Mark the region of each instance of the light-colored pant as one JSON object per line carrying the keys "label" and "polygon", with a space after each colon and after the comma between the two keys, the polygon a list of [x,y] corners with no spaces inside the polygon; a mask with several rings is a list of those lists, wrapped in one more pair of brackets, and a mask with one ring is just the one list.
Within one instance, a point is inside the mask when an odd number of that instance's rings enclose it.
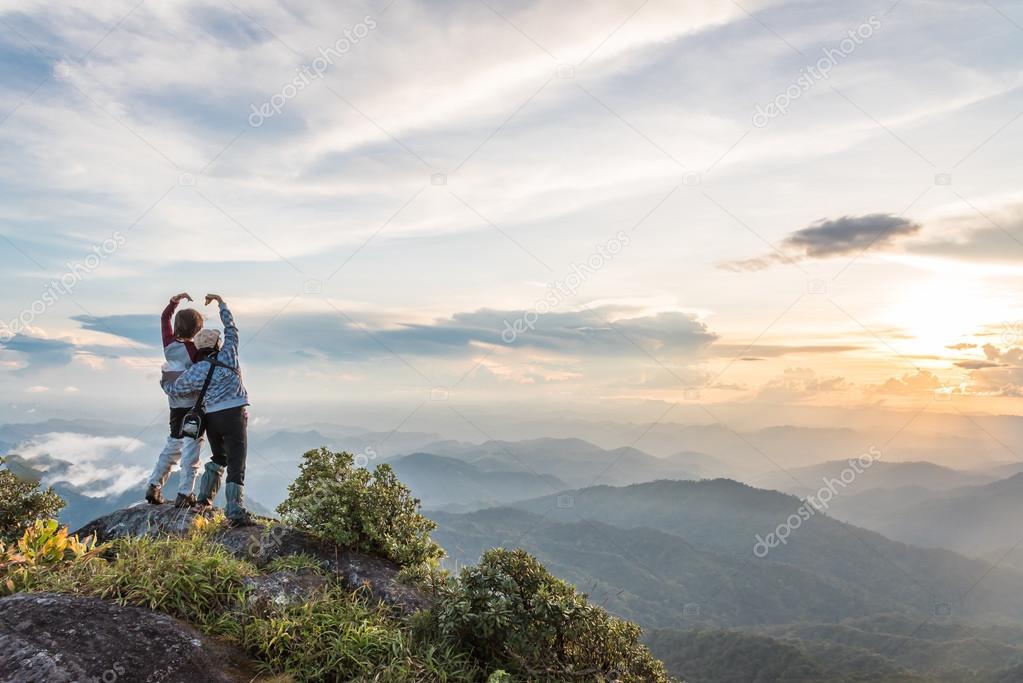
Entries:
{"label": "light-colored pant", "polygon": [[200,455],[204,438],[194,439],[187,437],[179,438],[169,437],[163,450],[159,455],[157,463],[149,480],[149,484],[163,487],[167,480],[174,466],[180,462],[179,484],[179,493],[187,496],[192,493],[194,486],[199,474],[200,464]]}

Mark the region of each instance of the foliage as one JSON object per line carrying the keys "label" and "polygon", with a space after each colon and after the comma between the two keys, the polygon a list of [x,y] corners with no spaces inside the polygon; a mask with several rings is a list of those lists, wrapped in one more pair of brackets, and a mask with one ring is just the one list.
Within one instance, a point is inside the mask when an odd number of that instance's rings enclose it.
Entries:
{"label": "foliage", "polygon": [[[9,543],[19,538],[25,531],[37,521],[55,518],[60,510],[65,506],[65,501],[51,488],[41,490],[37,482],[21,479],[8,469],[0,469],[0,541]],[[4,464],[4,459],[0,457],[0,466]]]}
{"label": "foliage", "polygon": [[[259,573],[254,566],[237,559],[213,541],[207,529],[197,529],[187,538],[133,538],[113,541],[104,556],[92,555],[82,562],[52,565],[32,583],[31,589],[64,592],[110,599],[122,604],[146,607],[189,621],[208,634],[233,639],[254,656],[269,673],[288,674],[298,681],[342,681],[355,680],[470,683],[482,677],[469,657],[422,635],[414,636],[406,623],[392,616],[384,605],[373,606],[355,595],[334,587],[303,604],[276,608],[268,614],[256,616],[243,612],[246,577]],[[311,558],[297,556],[279,565],[308,566]]]}
{"label": "foliage", "polygon": [[447,647],[416,637],[380,603],[374,607],[355,595],[334,588],[315,601],[279,609],[264,618],[247,620],[241,624],[237,637],[250,652],[256,652],[269,671],[290,673],[299,681],[335,681],[364,680],[401,682],[408,681],[436,681],[467,682],[479,680],[479,676],[469,658]]}
{"label": "foliage", "polygon": [[268,563],[264,569],[265,573],[271,573],[279,571],[300,571],[307,570],[322,575],[329,575],[330,573],[319,559],[307,554],[300,553],[293,555],[287,555],[274,558]]}
{"label": "foliage", "polygon": [[0,540],[0,595],[26,589],[31,585],[36,574],[50,567],[68,562],[80,562],[88,560],[104,550],[105,546],[97,545],[94,535],[81,540],[76,536],[69,536],[67,527],[60,527],[56,520],[36,520],[32,526],[27,528],[20,539],[9,547]]}
{"label": "foliage", "polygon": [[76,563],[39,579],[33,589],[81,594],[110,599],[119,603],[144,607],[164,612],[210,630],[216,630],[219,624],[237,605],[244,590],[244,578],[257,573],[255,567],[234,557],[207,538],[207,534],[198,532],[187,538],[142,538],[118,539],[110,544],[109,554],[114,559],[95,558],[91,561]]}
{"label": "foliage", "polygon": [[571,586],[550,574],[536,559],[521,549],[510,551],[498,548],[486,551],[478,565],[463,569],[458,579],[441,590],[439,600],[432,610],[433,626],[439,634],[470,652],[487,669],[501,668],[528,679],[644,682],[669,680],[664,668],[638,641],[642,630],[634,624],[620,620],[591,604]]}
{"label": "foliage", "polygon": [[403,566],[425,562],[443,556],[443,550],[428,537],[437,525],[420,513],[419,501],[412,497],[410,490],[397,479],[389,465],[378,465],[373,472],[354,466],[353,454],[321,448],[304,453],[299,476],[289,487],[289,497],[277,508],[284,523],[310,532],[346,548],[386,557]]}

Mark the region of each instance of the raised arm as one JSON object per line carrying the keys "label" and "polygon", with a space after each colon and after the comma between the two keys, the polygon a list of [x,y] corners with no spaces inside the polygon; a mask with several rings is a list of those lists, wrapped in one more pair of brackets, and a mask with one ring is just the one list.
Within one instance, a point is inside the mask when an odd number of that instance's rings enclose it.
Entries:
{"label": "raised arm", "polygon": [[228,306],[220,296],[215,294],[208,294],[206,298],[207,304],[213,301],[218,301],[220,315],[224,330],[224,340],[223,345],[218,355],[218,359],[224,363],[234,368],[238,368],[238,349],[239,339],[238,330]]}
{"label": "raised arm", "polygon": [[192,298],[185,292],[172,296],[161,315],[161,330],[162,342],[165,347],[175,340],[172,323],[171,320],[175,310],[182,299],[186,299],[192,302]]}

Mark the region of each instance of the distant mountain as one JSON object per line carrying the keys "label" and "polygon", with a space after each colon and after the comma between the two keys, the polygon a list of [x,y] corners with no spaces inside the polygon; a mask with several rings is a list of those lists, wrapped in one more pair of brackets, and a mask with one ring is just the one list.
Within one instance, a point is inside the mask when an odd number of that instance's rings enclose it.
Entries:
{"label": "distant mountain", "polygon": [[329,425],[317,425],[317,429],[293,430],[280,430],[264,435],[255,436],[252,440],[252,448],[268,459],[276,461],[300,461],[303,454],[309,450],[320,447],[328,447],[334,450],[346,451],[356,454],[364,454],[372,458],[385,458],[420,450],[424,445],[438,440],[439,435],[432,433],[410,432],[376,432],[351,428],[331,429]]}
{"label": "distant mountain", "polygon": [[646,634],[644,640],[655,656],[664,661],[670,673],[683,679],[688,683],[852,683],[856,681],[870,681],[874,683],[924,683],[931,680],[912,673],[882,657],[856,648],[834,645],[827,651],[792,640],[785,640],[736,631],[659,629]]}
{"label": "distant mountain", "polygon": [[981,486],[965,487],[946,492],[943,496],[928,498],[901,510],[898,515],[875,521],[875,528],[891,538],[926,547],[941,547],[976,556],[993,554],[1016,547],[1023,541],[1023,529],[1020,524],[1023,513],[1023,472],[1008,478]]}
{"label": "distant mountain", "polygon": [[[895,488],[911,486],[940,491],[966,486],[990,483],[993,479],[981,473],[953,469],[928,462],[889,462],[882,460],[876,460],[858,474],[853,482],[842,492],[858,493],[871,488]],[[850,467],[848,460],[834,460],[810,466],[778,471],[748,479],[747,483],[758,488],[778,490],[802,497],[818,491],[826,480],[839,478]]]}
{"label": "distant mountain", "polygon": [[487,507],[564,490],[571,487],[555,477],[519,471],[495,471],[483,469],[462,460],[425,453],[415,453],[388,461],[401,481],[410,487],[414,495],[422,501],[424,507],[434,509],[455,505],[463,509]]}
{"label": "distant mountain", "polygon": [[765,559],[810,572],[850,592],[869,596],[871,600],[885,599],[901,606],[906,614],[933,614],[936,604],[949,603],[957,614],[1023,617],[1023,574],[943,550],[914,548],[817,513],[804,522],[797,513],[803,503],[793,496],[756,489],[728,479],[696,482],[664,481],[620,487],[599,486],[514,504],[516,508],[563,522],[591,520],[623,528],[650,527],[681,537],[697,548],[746,561],[755,573],[763,560],[753,555],[757,539],[787,527],[791,530],[786,542],[769,549]]}
{"label": "distant mountain", "polygon": [[827,511],[830,516],[845,522],[868,529],[880,532],[893,518],[902,514],[906,510],[922,502],[947,496],[947,492],[938,491],[918,486],[904,486],[897,488],[869,488],[863,492],[847,491],[836,497],[830,502]]}
{"label": "distant mountain", "polygon": [[999,680],[1023,661],[1023,627],[1009,624],[985,625],[954,620],[947,617],[936,617],[923,622],[900,614],[892,613],[871,617],[845,620],[836,624],[804,624],[763,628],[761,633],[786,640],[798,639],[805,648],[819,659],[821,654],[834,661],[836,647],[867,652],[933,680],[953,682]]}
{"label": "distant mountain", "polygon": [[728,626],[795,622],[871,614],[891,609],[892,602],[858,587],[814,574],[801,568],[771,561],[753,562],[701,549],[677,536],[648,528],[625,529],[593,521],[553,522],[539,515],[508,508],[495,508],[467,514],[430,513],[439,526],[431,536],[448,551],[447,565],[457,567],[477,561],[483,550],[492,547],[522,547],[537,556],[553,572],[584,590],[592,600],[617,614],[649,627]]}
{"label": "distant mountain", "polygon": [[483,470],[529,472],[535,475],[549,475],[576,487],[605,483],[617,485],[662,479],[688,479],[699,478],[695,471],[701,468],[713,470],[717,462],[712,458],[706,457],[701,464],[702,454],[688,452],[665,458],[657,458],[637,449],[628,447],[607,450],[581,439],[559,439],[544,438],[521,441],[489,441],[479,444],[445,441],[425,445],[421,450],[433,454],[464,460]]}

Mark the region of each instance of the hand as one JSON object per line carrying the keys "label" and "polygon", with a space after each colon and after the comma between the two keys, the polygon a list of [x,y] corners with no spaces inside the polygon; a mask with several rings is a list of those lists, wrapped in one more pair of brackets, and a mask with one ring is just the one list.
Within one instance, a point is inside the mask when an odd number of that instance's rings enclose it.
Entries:
{"label": "hand", "polygon": [[186,291],[181,293],[173,296],[170,300],[171,303],[178,304],[181,300],[186,299],[190,302],[194,301],[192,298]]}
{"label": "hand", "polygon": [[205,298],[205,305],[209,305],[211,302],[215,301],[219,304],[224,304],[223,300],[221,296],[216,294],[207,294]]}

